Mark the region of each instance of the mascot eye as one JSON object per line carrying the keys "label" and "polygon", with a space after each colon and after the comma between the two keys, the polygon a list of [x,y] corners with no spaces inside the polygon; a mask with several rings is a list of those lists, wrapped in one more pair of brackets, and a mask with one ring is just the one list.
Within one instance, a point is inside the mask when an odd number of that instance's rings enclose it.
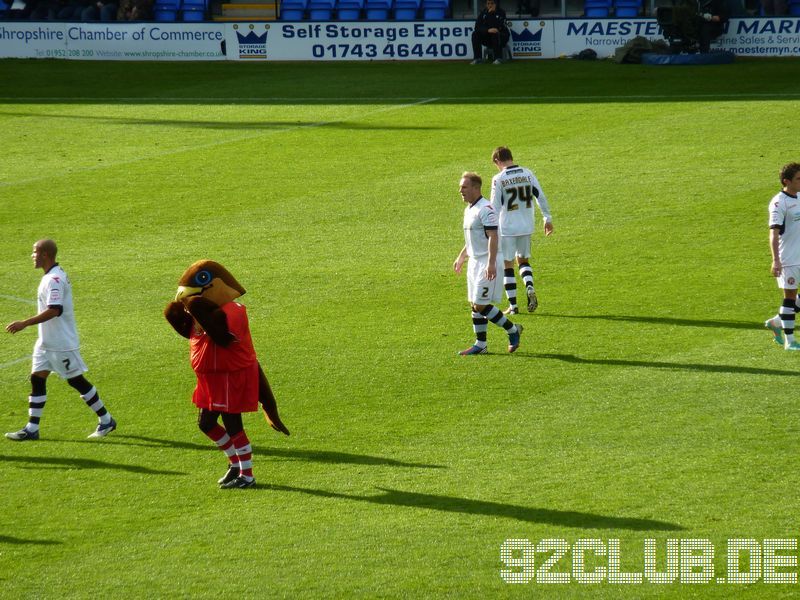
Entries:
{"label": "mascot eye", "polygon": [[196,284],[203,286],[210,284],[213,278],[212,274],[208,271],[201,271],[195,275],[194,279]]}

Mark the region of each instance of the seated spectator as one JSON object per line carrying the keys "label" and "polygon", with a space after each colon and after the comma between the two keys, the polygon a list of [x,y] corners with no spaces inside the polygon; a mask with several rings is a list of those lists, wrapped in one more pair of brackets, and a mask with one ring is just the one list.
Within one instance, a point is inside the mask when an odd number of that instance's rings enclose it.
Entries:
{"label": "seated spectator", "polygon": [[728,20],[727,8],[724,0],[698,0],[698,8],[699,12],[698,21],[698,30],[700,53],[706,53],[710,52],[710,43],[723,33],[725,24]]}
{"label": "seated spectator", "polygon": [[45,20],[56,20],[58,16],[59,11],[64,7],[63,3],[56,0],[30,0],[26,2],[25,10],[26,14],[21,18],[29,18],[34,21]]}
{"label": "seated spectator", "polygon": [[152,17],[152,12],[153,0],[120,0],[117,15],[117,21],[137,21],[150,20]]}
{"label": "seated spectator", "polygon": [[116,3],[104,2],[98,0],[98,1],[91,3],[82,10],[80,16],[81,21],[87,22],[90,21],[115,21],[118,11]]}
{"label": "seated spectator", "polygon": [[784,0],[761,0],[761,10],[763,16],[782,16],[788,14],[788,3]]}
{"label": "seated spectator", "polygon": [[482,46],[490,47],[494,54],[494,64],[502,64],[502,49],[508,42],[510,38],[510,32],[507,24],[506,13],[497,6],[496,0],[486,0],[486,8],[478,15],[471,38],[474,58],[470,64],[480,64],[482,60]]}

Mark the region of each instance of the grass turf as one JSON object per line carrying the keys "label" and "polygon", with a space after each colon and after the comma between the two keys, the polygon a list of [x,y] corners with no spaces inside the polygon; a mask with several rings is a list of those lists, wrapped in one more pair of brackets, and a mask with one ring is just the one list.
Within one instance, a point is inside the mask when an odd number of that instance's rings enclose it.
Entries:
{"label": "grass turf", "polygon": [[[128,64],[0,60],[0,140],[5,153],[0,175],[1,324],[30,315],[39,275],[27,259],[33,240],[53,236],[73,284],[84,359],[120,429],[103,440],[85,440],[95,421],[72,389],[51,377],[40,443],[1,445],[0,458],[4,509],[0,518],[0,593],[5,597],[175,596],[378,597],[656,597],[790,597],[794,586],[764,584],[508,585],[501,578],[500,547],[507,538],[621,541],[623,570],[642,572],[644,539],[657,539],[661,563],[667,539],[709,539],[716,547],[715,569],[724,576],[727,538],[797,538],[798,428],[792,387],[797,381],[797,358],[773,346],[760,322],[777,311],[779,295],[769,269],[765,204],[778,188],[777,169],[796,156],[797,60],[743,60],[732,66],[663,68],[566,61],[517,62],[498,68],[446,63],[302,64]],[[195,427],[187,346],[160,316],[187,264],[204,256],[224,263],[244,286],[255,343],[293,437],[278,437],[255,414],[247,417],[259,487],[244,492],[216,490],[224,458]],[[519,352],[508,356],[502,331],[489,329],[490,355],[466,359],[455,355],[473,340],[463,281],[450,267],[463,242],[458,178],[467,168],[493,176],[490,153],[498,144],[509,144],[520,163],[534,168],[551,201],[556,234],[534,239],[534,267],[541,308],[514,318],[526,326]],[[2,339],[0,364],[3,399],[1,426],[10,432],[25,422],[32,329]],[[569,573],[571,552],[552,569]]]}

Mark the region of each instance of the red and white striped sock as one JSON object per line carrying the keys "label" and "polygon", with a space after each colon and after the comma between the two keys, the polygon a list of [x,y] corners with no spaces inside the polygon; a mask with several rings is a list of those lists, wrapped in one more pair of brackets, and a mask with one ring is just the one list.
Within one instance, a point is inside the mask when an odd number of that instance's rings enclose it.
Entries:
{"label": "red and white striped sock", "polygon": [[246,433],[242,430],[231,438],[234,448],[239,460],[240,476],[249,479],[253,479],[252,464],[252,449]]}
{"label": "red and white striped sock", "polygon": [[212,429],[205,434],[225,453],[229,460],[230,464],[234,466],[238,465],[237,453],[232,440],[225,430],[221,425],[218,424]]}

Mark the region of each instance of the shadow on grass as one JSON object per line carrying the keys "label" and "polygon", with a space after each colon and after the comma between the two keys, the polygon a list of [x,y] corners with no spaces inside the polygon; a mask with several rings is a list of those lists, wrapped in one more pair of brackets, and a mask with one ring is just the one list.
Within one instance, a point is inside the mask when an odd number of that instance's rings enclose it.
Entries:
{"label": "shadow on grass", "polygon": [[[41,119],[95,121],[102,124],[155,126],[189,128],[202,128],[214,130],[290,130],[321,127],[334,129],[355,130],[411,130],[416,131],[445,129],[437,126],[385,125],[373,125],[355,122],[344,119],[325,121],[228,121],[161,119],[141,119],[126,117],[98,116],[92,115],[56,114],[36,113],[34,118]],[[31,117],[32,113],[5,111],[0,111],[0,116],[21,117]]]}
{"label": "shadow on grass", "polygon": [[378,488],[382,494],[371,496],[362,496],[304,488],[267,484],[258,487],[269,490],[300,493],[325,498],[349,500],[373,504],[408,507],[456,513],[507,518],[525,522],[589,529],[609,529],[643,531],[677,531],[685,529],[676,524],[655,520],[608,516],[589,513],[539,508],[446,496],[408,492],[383,488]]}
{"label": "shadow on grass", "polygon": [[[289,460],[296,460],[329,464],[345,464],[438,469],[447,468],[442,465],[409,462],[383,457],[317,450],[266,448],[255,446],[253,450],[253,455],[279,458]],[[104,442],[149,447],[169,447],[201,451],[211,450],[218,451],[212,443],[203,444],[135,435],[115,435],[112,439],[108,439]],[[126,440],[136,440],[130,443]]]}
{"label": "shadow on grass", "polygon": [[13,536],[0,535],[0,544],[29,545],[56,545],[63,544],[63,542],[56,540],[50,540],[30,539],[13,537]]}
{"label": "shadow on grass", "polygon": [[71,469],[108,469],[126,471],[135,473],[155,475],[184,475],[185,473],[174,471],[160,470],[142,466],[118,463],[114,463],[91,459],[79,458],[46,457],[28,456],[14,456],[0,455],[0,462],[34,464],[40,466],[66,470]]}
{"label": "shadow on grass", "polygon": [[538,317],[616,321],[617,322],[628,322],[679,326],[690,327],[734,329],[762,329],[767,331],[762,324],[749,321],[712,320],[649,316],[623,315],[580,315],[541,313],[536,316]]}
{"label": "shadow on grass", "polygon": [[618,359],[598,359],[584,358],[570,354],[538,353],[525,353],[524,356],[540,359],[549,359],[578,364],[588,364],[612,366],[658,368],[657,369],[699,371],[714,373],[722,373],[764,375],[794,377],[800,376],[800,371],[781,370],[731,365],[714,365],[710,364],[646,361],[641,361]]}

